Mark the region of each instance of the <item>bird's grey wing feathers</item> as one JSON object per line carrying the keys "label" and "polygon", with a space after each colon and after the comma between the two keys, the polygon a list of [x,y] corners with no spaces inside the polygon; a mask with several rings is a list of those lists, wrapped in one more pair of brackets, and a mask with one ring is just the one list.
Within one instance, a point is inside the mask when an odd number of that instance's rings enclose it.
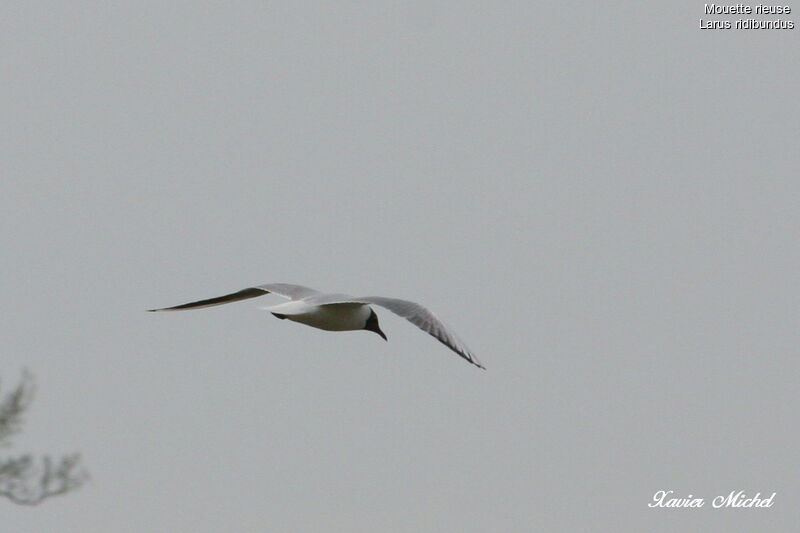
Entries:
{"label": "bird's grey wing feathers", "polygon": [[348,297],[344,295],[323,295],[309,298],[308,303],[318,305],[334,305],[344,303],[361,303],[381,306],[406,319],[437,339],[466,360],[480,368],[485,369],[478,359],[460,339],[456,336],[454,332],[429,310],[423,306],[414,302],[399,299],[376,296],[364,297]]}
{"label": "bird's grey wing feathers", "polygon": [[248,288],[226,295],[165,308],[149,310],[152,311],[172,311],[205,308],[248,299],[271,293],[293,300],[296,300],[321,293],[313,289],[297,285],[285,284],[279,283],[277,284],[267,284]]}
{"label": "bird's grey wing feathers", "polygon": [[313,296],[323,294],[318,291],[308,287],[298,285],[280,283],[266,284],[255,287],[291,300],[298,300]]}

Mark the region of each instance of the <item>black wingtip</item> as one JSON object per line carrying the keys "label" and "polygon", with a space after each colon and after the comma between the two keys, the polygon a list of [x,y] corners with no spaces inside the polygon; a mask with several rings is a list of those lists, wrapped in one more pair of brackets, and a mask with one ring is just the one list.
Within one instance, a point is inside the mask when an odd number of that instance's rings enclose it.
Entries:
{"label": "black wingtip", "polygon": [[471,364],[483,370],[487,370],[486,369],[477,359],[470,358],[463,356],[461,356]]}

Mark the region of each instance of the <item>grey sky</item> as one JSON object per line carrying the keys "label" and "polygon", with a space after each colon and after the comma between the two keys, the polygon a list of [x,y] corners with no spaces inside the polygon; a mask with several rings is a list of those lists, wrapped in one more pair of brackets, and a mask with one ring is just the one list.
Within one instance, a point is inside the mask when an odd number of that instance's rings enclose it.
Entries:
{"label": "grey sky", "polygon": [[[23,433],[8,452],[82,452],[94,479],[83,490],[31,509],[0,502],[0,529],[19,532],[416,531],[786,531],[800,522],[798,440],[798,178],[798,31],[701,31],[703,2],[545,3],[418,2],[248,2],[8,3],[0,9],[0,158],[3,162],[0,219],[3,354],[0,375],[8,385],[25,365],[37,376],[39,391]],[[379,315],[390,342],[363,331],[333,334],[275,320],[251,302],[185,313],[151,315],[143,310],[208,297],[265,282],[299,283],[334,292],[380,294],[421,301],[452,325],[489,369],[481,372],[390,312]],[[709,498],[735,489],[778,493],[770,510],[647,509],[654,492],[662,489]]]}

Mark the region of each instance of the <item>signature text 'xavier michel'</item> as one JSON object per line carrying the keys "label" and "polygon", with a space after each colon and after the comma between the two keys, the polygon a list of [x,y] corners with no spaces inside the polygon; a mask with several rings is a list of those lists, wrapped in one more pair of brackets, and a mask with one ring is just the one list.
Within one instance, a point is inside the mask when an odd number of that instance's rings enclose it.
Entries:
{"label": "signature text 'xavier michel'", "polygon": [[[744,490],[732,491],[726,495],[720,495],[713,498],[711,502],[712,507],[716,509],[723,508],[767,508],[772,507],[776,493],[774,492],[768,497],[761,497],[761,493],[757,492],[754,496],[748,496]],[[655,508],[659,507],[668,508],[699,508],[704,507],[706,502],[704,498],[695,497],[690,494],[685,497],[677,497],[672,490],[658,490],[653,497],[652,502],[648,503],[648,507]]]}

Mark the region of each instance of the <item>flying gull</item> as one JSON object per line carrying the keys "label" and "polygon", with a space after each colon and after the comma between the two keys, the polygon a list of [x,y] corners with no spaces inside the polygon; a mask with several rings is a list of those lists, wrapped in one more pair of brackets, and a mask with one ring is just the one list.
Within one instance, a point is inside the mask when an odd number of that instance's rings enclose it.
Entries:
{"label": "flying gull", "polygon": [[281,320],[286,319],[320,329],[330,331],[368,330],[376,333],[386,340],[388,339],[379,326],[377,315],[370,305],[375,305],[385,308],[410,322],[437,339],[464,359],[480,368],[485,369],[478,359],[456,335],[429,310],[415,302],[378,296],[357,297],[341,294],[328,294],[303,286],[279,283],[261,285],[244,289],[227,295],[149,311],[177,311],[210,307],[257,297],[271,293],[285,298],[290,301],[262,308]]}

